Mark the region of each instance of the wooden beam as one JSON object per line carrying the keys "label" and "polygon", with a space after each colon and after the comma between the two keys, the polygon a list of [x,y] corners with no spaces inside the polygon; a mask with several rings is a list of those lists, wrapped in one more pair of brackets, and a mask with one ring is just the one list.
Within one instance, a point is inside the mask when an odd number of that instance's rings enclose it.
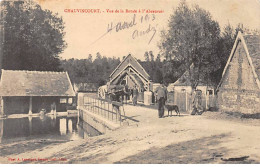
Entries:
{"label": "wooden beam", "polygon": [[29,105],[29,115],[32,115],[32,96],[30,96]]}
{"label": "wooden beam", "polygon": [[29,123],[29,131],[31,135],[32,133],[32,116],[30,116],[28,117]]}
{"label": "wooden beam", "polygon": [[0,113],[0,117],[3,117],[4,115],[4,100],[2,96],[1,98],[1,104],[0,102],[1,106]]}

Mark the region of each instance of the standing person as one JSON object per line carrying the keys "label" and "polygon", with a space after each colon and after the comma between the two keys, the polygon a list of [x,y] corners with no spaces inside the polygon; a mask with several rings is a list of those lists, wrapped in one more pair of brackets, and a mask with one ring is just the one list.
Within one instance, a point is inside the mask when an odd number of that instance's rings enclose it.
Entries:
{"label": "standing person", "polygon": [[56,115],[56,103],[54,101],[51,105],[51,113],[52,115]]}
{"label": "standing person", "polygon": [[133,91],[133,104],[134,106],[137,105],[137,101],[138,91],[137,87],[135,84]]}
{"label": "standing person", "polygon": [[155,92],[156,94],[158,105],[158,114],[159,118],[162,118],[164,115],[164,106],[167,99],[167,89],[162,82],[161,82],[160,86],[156,88]]}

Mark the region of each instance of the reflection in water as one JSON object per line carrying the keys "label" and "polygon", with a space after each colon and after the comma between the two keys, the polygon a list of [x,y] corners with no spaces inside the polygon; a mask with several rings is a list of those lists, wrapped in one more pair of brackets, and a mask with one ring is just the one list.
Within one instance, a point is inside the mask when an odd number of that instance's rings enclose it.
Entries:
{"label": "reflection in water", "polygon": [[78,119],[78,117],[59,117],[53,116],[35,117],[29,116],[29,117],[9,119],[0,119],[0,143],[10,142],[16,140],[36,139],[56,139],[75,140],[99,135],[102,134],[88,124]]}
{"label": "reflection in water", "polygon": [[72,125],[72,120],[70,118],[68,121],[68,130],[71,134],[73,132]]}
{"label": "reflection in water", "polygon": [[91,126],[85,122],[83,121],[79,121],[78,131],[79,135],[83,138],[86,138],[90,136],[90,137],[95,136],[101,135],[103,133],[101,133]]}
{"label": "reflection in water", "polygon": [[59,130],[61,135],[66,135],[66,134],[67,128],[66,130],[67,124],[65,123],[67,123],[66,119],[62,118],[64,119],[60,119],[60,130]]}

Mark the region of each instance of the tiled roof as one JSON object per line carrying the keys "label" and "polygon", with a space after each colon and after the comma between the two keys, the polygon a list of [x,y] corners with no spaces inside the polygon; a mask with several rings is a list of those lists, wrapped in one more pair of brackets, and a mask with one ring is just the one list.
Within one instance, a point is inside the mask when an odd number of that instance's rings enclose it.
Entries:
{"label": "tiled roof", "polygon": [[73,89],[68,75],[67,72],[52,72],[32,71],[28,71],[2,70],[2,73],[0,85],[0,96],[75,96],[75,93]]}
{"label": "tiled roof", "polygon": [[191,86],[191,81],[190,80],[188,71],[186,71],[175,83],[174,81],[174,86]]}
{"label": "tiled roof", "polygon": [[[189,70],[185,71],[183,75],[176,81],[172,84],[175,86],[192,86],[191,79],[190,79],[191,77],[189,75],[189,71],[187,71]],[[213,86],[214,84],[209,80],[205,80],[205,77],[204,79],[200,78],[198,86]],[[192,71],[196,70],[195,69],[194,64],[191,64],[190,69]]]}

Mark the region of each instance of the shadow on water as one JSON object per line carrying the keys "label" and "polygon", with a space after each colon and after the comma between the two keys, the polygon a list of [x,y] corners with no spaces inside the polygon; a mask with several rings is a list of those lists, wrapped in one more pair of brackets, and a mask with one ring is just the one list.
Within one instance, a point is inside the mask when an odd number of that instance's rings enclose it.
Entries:
{"label": "shadow on water", "polygon": [[222,160],[229,151],[226,147],[216,147],[221,143],[220,139],[225,137],[229,134],[222,134],[219,135],[197,139],[176,144],[169,145],[165,147],[161,148],[153,147],[148,150],[143,151],[135,155],[130,156],[123,159],[115,163],[124,164],[188,164],[186,163],[193,164],[219,163],[258,163],[253,160],[245,159],[240,161],[226,162]]}
{"label": "shadow on water", "polygon": [[72,140],[76,140],[94,136],[101,135],[102,134],[88,124],[80,120],[77,116],[71,117],[63,117],[45,116],[43,117],[29,117],[4,119],[0,119],[0,142],[1,156],[3,155],[18,154],[27,151],[41,148],[47,146],[45,145],[63,143]]}

